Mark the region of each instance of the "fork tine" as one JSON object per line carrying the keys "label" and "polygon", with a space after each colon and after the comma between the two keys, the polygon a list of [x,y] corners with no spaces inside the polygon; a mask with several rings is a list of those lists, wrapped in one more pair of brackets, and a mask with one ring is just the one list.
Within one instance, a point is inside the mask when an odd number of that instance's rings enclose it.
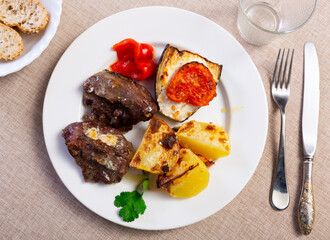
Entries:
{"label": "fork tine", "polygon": [[279,50],[276,62],[274,71],[273,75],[272,84],[273,87],[276,87],[277,84],[276,79],[276,73],[278,64],[279,58],[281,51],[281,49],[279,49]]}
{"label": "fork tine", "polygon": [[[282,81],[281,86],[280,84],[281,89],[282,87],[286,87],[287,86],[286,81],[286,72],[288,59],[290,51],[290,50],[289,48],[287,54],[286,58],[283,72]],[[284,56],[284,53],[283,54]]]}
{"label": "fork tine", "polygon": [[281,75],[283,62],[283,58],[285,54],[285,49],[283,49],[283,51],[281,59],[280,66],[278,74],[278,80],[276,88],[277,87],[279,86],[280,87],[282,86]]}
{"label": "fork tine", "polygon": [[289,68],[288,77],[287,88],[289,88],[290,80],[291,76],[291,72],[293,60],[294,53],[294,49],[293,48],[292,52],[290,64]]}

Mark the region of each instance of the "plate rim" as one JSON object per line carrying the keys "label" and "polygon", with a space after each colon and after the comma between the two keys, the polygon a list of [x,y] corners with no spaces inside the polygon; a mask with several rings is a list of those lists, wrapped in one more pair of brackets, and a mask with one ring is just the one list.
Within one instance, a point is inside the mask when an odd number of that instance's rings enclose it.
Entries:
{"label": "plate rim", "polygon": [[[77,37],[68,47],[56,65],[52,74],[48,85],[46,90],[43,109],[43,129],[45,142],[48,154],[49,154],[49,150],[48,141],[45,135],[45,111],[47,98],[47,94],[52,84],[53,73],[55,72],[60,62],[68,49],[78,41],[81,36],[87,32],[96,25],[114,16],[125,13],[137,11],[142,11],[146,9],[153,9],[157,8],[165,10],[170,10],[186,12],[188,14],[192,14],[198,17],[203,18],[211,24],[215,25],[228,35],[244,53],[251,62],[251,65],[256,73],[260,81],[262,91],[261,92],[264,104],[265,130],[263,133],[263,144],[261,147],[257,157],[258,159],[257,163],[254,167],[253,171],[249,174],[248,179],[244,185],[233,198],[229,200],[230,201],[223,206],[224,207],[229,204],[245,187],[251,179],[257,168],[259,164],[264,151],[265,146],[267,137],[268,129],[268,104],[264,86],[260,75],[258,70],[251,57],[240,43],[225,29],[219,25],[208,18],[204,16],[191,11],[179,8],[174,7],[160,6],[148,6],[144,7],[133,8],[121,11],[106,17],[100,20],[88,28]],[[114,219],[110,219],[103,214],[96,211],[92,209],[79,199],[79,197],[75,195],[65,183],[59,174],[58,174],[50,155],[49,157],[56,172],[59,177],[64,185],[77,200],[81,203],[87,208],[98,215],[112,222],[123,226],[137,229],[150,230],[162,230],[173,229],[193,224],[202,220],[212,215],[222,209],[222,207],[211,214],[198,220],[192,221],[186,224],[181,225],[162,228],[153,228],[133,226],[126,223],[122,221],[117,221]]]}

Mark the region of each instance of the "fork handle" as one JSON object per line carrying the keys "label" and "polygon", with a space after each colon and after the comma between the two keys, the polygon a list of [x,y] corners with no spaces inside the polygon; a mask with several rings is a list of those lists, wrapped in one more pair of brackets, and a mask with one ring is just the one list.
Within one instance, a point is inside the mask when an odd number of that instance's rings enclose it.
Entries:
{"label": "fork handle", "polygon": [[313,192],[312,181],[312,157],[310,158],[306,158],[304,162],[303,173],[303,182],[300,200],[299,202],[298,213],[298,221],[301,231],[304,235],[308,235],[311,231],[313,227],[315,218],[315,209]]}
{"label": "fork handle", "polygon": [[289,204],[289,194],[287,186],[286,176],[285,165],[285,115],[284,111],[281,111],[281,128],[280,143],[278,160],[276,172],[275,177],[273,184],[272,197],[272,206],[277,210],[283,210],[287,208]]}

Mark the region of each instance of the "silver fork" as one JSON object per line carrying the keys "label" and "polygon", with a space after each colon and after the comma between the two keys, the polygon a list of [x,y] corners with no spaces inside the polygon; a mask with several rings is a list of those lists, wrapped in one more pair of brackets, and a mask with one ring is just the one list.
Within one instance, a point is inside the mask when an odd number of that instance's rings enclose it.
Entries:
{"label": "silver fork", "polygon": [[283,72],[282,69],[283,61],[285,53],[285,48],[283,51],[278,72],[277,73],[277,69],[281,53],[281,48],[278,53],[273,76],[272,83],[272,96],[274,100],[280,109],[281,113],[281,130],[279,150],[278,160],[276,169],[276,173],[274,176],[272,195],[271,202],[273,207],[277,210],[282,210],[286,209],[289,204],[289,194],[287,186],[285,166],[285,107],[289,97],[290,89],[290,81],[294,50],[292,52],[289,67],[288,73],[287,73],[287,68],[290,51],[290,48],[287,53]]}

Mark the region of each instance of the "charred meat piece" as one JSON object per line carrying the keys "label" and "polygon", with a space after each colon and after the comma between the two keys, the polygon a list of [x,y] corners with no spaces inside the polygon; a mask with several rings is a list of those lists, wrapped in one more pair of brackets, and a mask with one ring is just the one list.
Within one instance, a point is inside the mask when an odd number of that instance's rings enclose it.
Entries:
{"label": "charred meat piece", "polygon": [[92,76],[84,82],[83,86],[84,90],[83,101],[86,106],[91,106],[90,110],[82,117],[86,121],[96,122],[102,125],[110,126],[122,130],[126,131],[131,129],[133,125],[134,125],[141,121],[148,121],[158,109],[157,104],[147,89],[133,80],[117,73],[105,70]]}
{"label": "charred meat piece", "polygon": [[129,162],[133,155],[133,150],[132,143],[128,142],[122,134],[117,130],[110,127],[103,126],[99,126],[91,122],[77,122],[69,125],[62,130],[62,135],[70,153],[74,158],[77,164],[81,167],[83,176],[86,182],[103,182],[107,184],[120,182],[122,178],[127,172]]}

